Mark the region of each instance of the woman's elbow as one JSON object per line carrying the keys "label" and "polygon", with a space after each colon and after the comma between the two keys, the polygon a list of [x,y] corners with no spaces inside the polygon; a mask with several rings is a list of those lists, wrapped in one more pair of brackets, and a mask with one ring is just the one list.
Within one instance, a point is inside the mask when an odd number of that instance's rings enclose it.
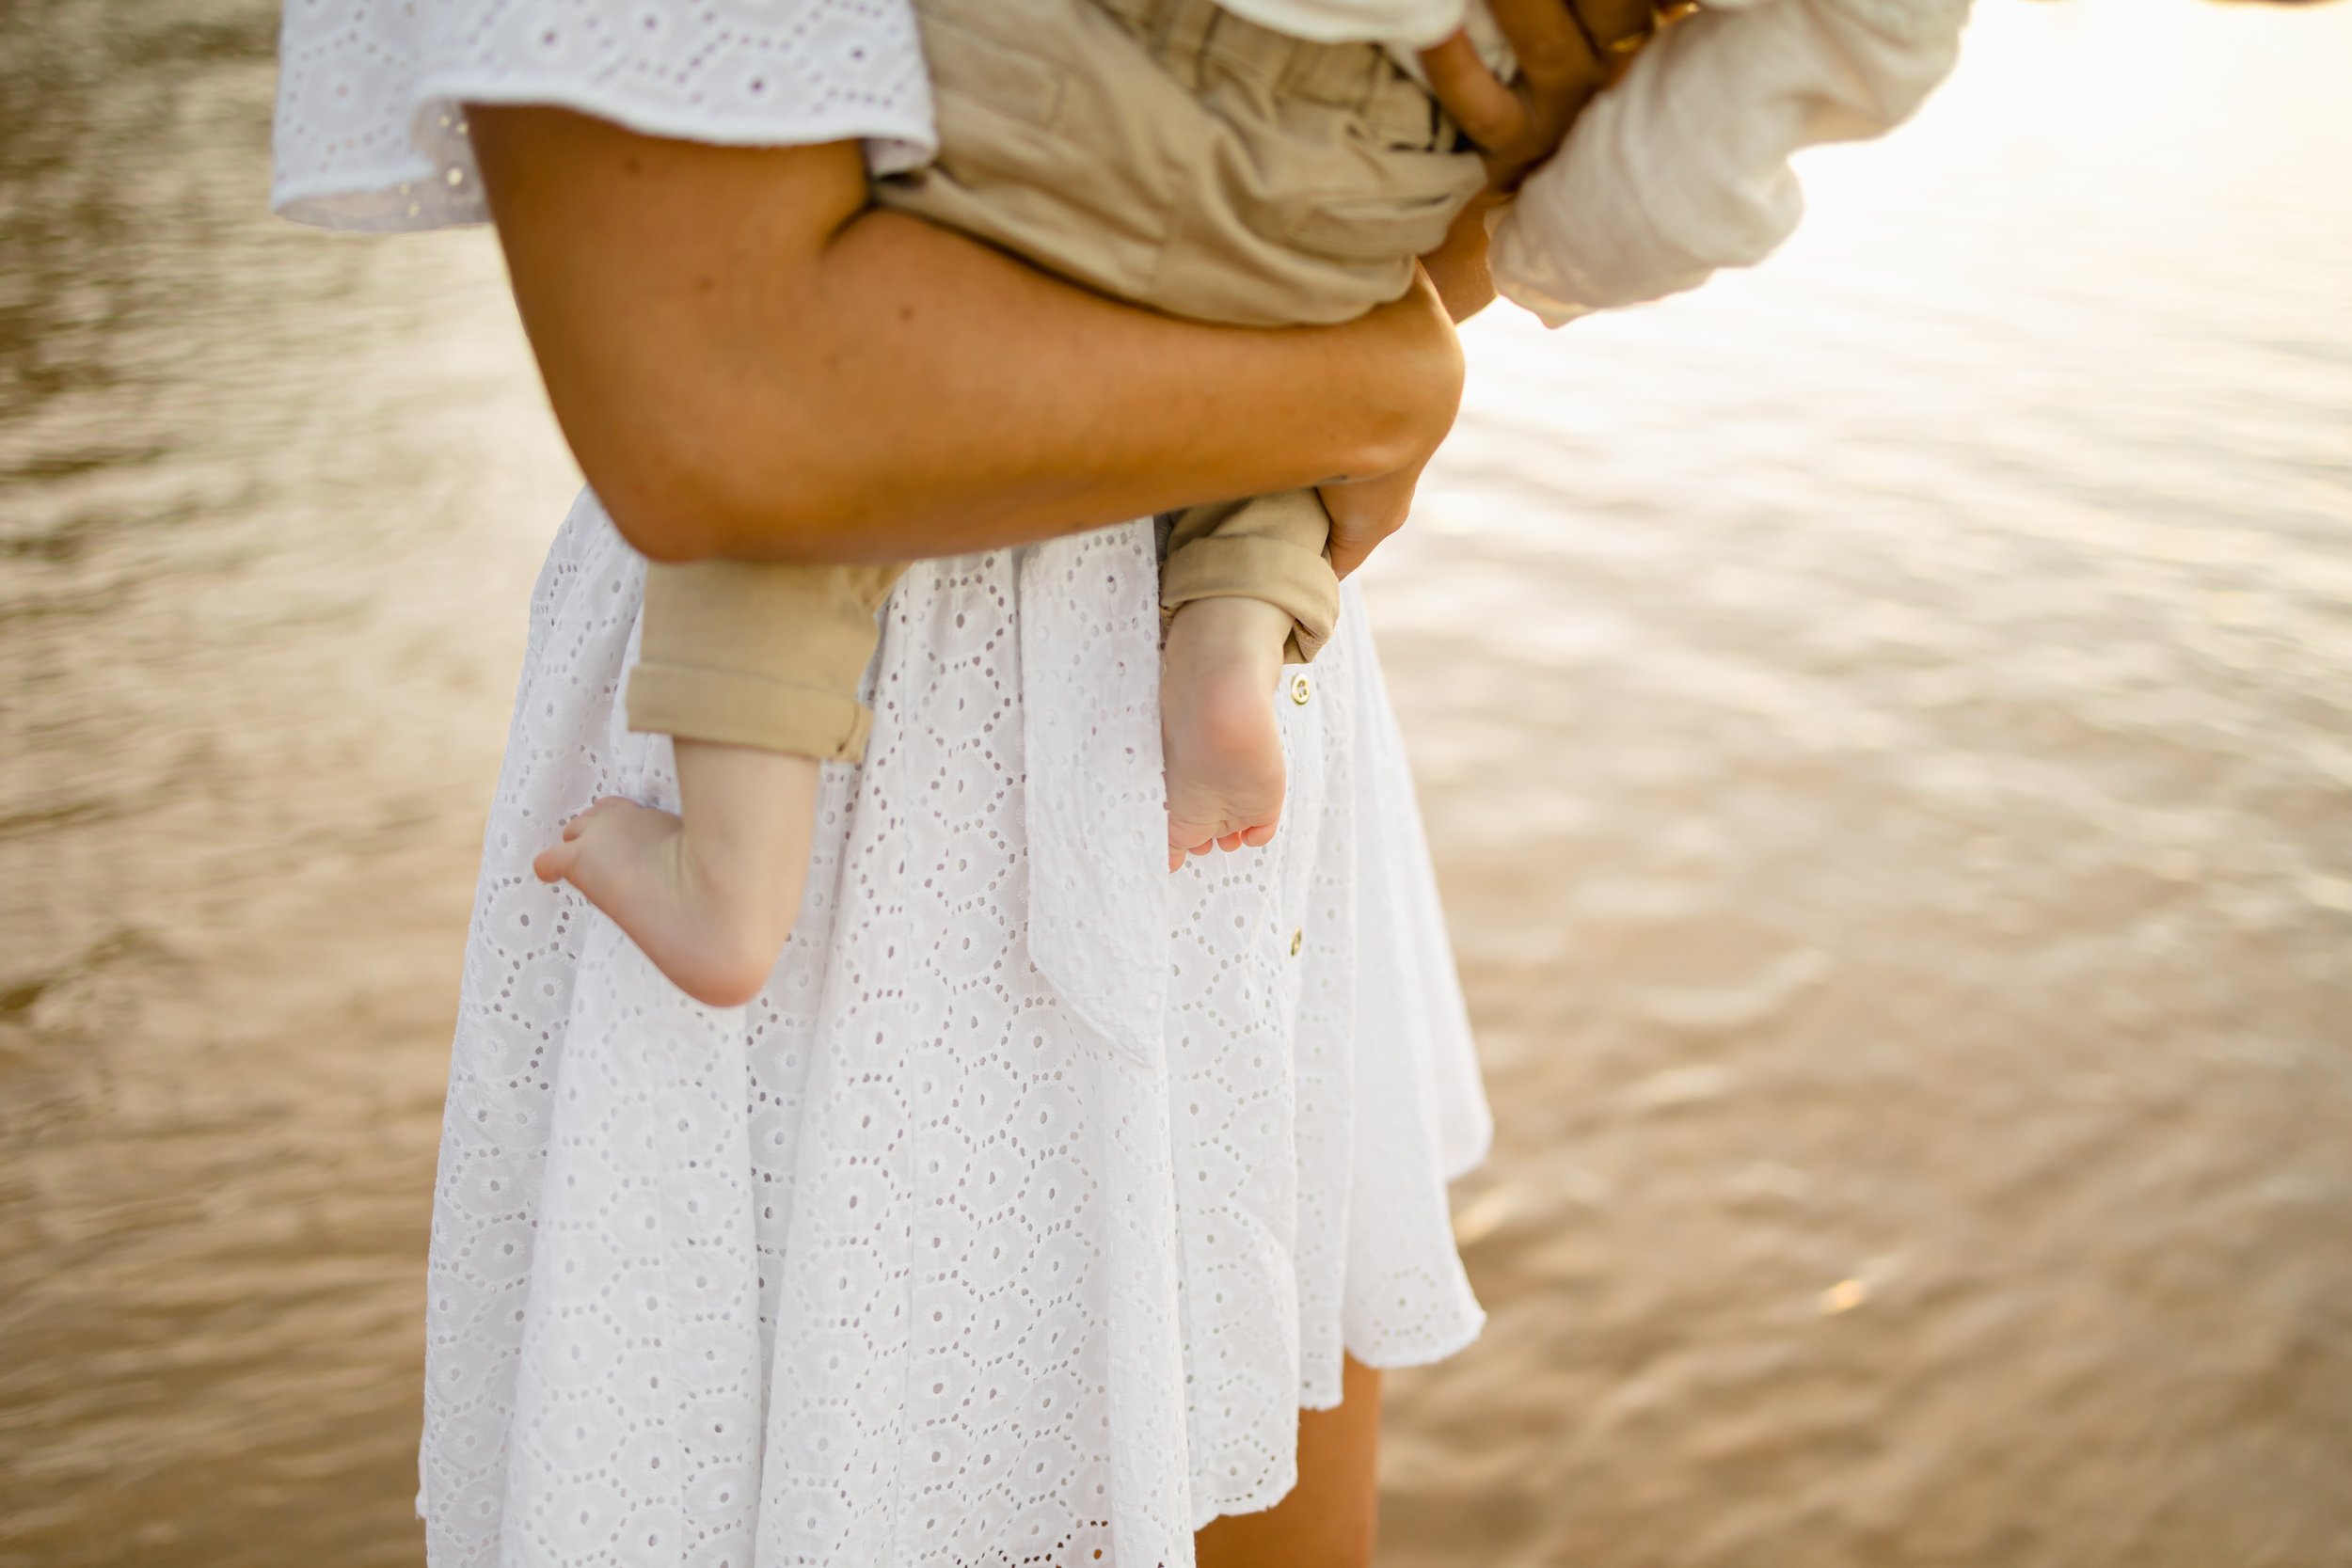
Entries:
{"label": "woman's elbow", "polygon": [[723,557],[789,561],[821,557],[827,488],[856,469],[864,454],[858,443],[842,439],[838,421],[818,419],[793,387],[771,373],[741,374],[728,345],[713,335],[705,347],[686,351],[632,330],[584,368],[566,364],[546,377],[556,419],[589,485],[627,543],[653,561],[675,563]]}
{"label": "woman's elbow", "polygon": [[712,505],[687,488],[662,487],[651,495],[629,484],[608,489],[590,482],[622,538],[649,561],[675,564],[722,558],[787,561],[805,558],[799,521],[778,507],[749,515],[741,507]]}
{"label": "woman's elbow", "polygon": [[719,558],[812,562],[834,558],[838,515],[810,484],[779,481],[778,471],[808,473],[806,466],[772,461],[756,465],[761,473],[737,473],[739,463],[688,443],[673,449],[635,452],[628,461],[582,465],[591,484],[622,538],[650,561],[678,564]]}
{"label": "woman's elbow", "polygon": [[673,564],[686,563],[728,554],[724,543],[716,531],[663,510],[637,506],[624,499],[616,499],[598,488],[598,499],[624,541],[651,562]]}
{"label": "woman's elbow", "polygon": [[714,511],[685,488],[667,479],[658,465],[644,462],[623,463],[592,460],[580,453],[588,484],[622,538],[641,554],[657,562],[683,563],[731,554],[729,532]]}

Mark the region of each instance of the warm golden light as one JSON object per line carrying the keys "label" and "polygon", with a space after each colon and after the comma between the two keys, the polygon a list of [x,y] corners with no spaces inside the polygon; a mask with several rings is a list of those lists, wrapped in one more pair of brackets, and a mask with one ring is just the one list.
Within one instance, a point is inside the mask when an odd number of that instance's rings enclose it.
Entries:
{"label": "warm golden light", "polygon": [[[2341,1561],[2352,1534],[2352,4],[2288,8],[2171,0],[1981,0],[1958,79],[1896,138],[1808,158],[1811,220],[1780,258],[1685,298],[1549,334],[1500,308],[1470,327],[1470,392],[1414,521],[1365,571],[1502,1132],[1454,1225],[1493,1326],[1460,1358],[1391,1382],[1382,1568],[1499,1564],[2222,1568]],[[540,553],[575,486],[484,232],[360,244],[295,231],[262,214],[276,7],[270,0],[80,0],[11,11],[0,82],[0,1560],[61,1568],[387,1568],[411,1564],[425,1230],[463,931]],[[1375,727],[1343,683],[1299,674],[1280,708]],[[1338,942],[1317,899],[1271,931],[1310,964]]]}

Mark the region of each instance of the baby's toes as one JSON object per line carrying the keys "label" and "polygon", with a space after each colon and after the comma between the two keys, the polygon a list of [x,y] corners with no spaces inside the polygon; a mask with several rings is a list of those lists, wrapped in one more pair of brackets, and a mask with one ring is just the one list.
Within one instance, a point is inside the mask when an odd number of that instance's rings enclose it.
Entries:
{"label": "baby's toes", "polygon": [[532,867],[535,876],[543,882],[553,883],[564,879],[576,864],[580,852],[574,826],[566,826],[562,843],[542,851],[533,859]]}

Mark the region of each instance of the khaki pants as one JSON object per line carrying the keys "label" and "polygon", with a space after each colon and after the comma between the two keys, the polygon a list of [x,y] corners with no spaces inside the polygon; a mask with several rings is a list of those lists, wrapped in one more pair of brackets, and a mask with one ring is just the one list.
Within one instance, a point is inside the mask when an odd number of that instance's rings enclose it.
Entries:
{"label": "khaki pants", "polygon": [[[1182,316],[1242,325],[1345,322],[1406,291],[1418,256],[1435,247],[1483,176],[1428,95],[1373,44],[1311,45],[1235,19],[1208,0],[916,0],[937,106],[941,155],[930,168],[875,182],[875,200],[975,235],[1104,293]],[[650,568],[639,663],[628,689],[631,727],[827,758],[860,757],[869,722],[854,697],[877,637],[875,614],[903,567],[771,565],[719,562]],[[1288,658],[1310,660],[1333,632],[1340,600],[1327,552],[1328,518],[1311,490],[1193,508],[1171,519],[1161,586],[1166,610],[1209,596],[1252,596],[1289,611],[1295,624]]]}

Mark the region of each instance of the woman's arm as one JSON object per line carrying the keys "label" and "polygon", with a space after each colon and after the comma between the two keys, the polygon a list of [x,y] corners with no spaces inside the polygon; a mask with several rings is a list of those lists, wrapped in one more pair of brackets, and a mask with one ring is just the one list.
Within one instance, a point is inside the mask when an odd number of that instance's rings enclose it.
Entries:
{"label": "woman's arm", "polygon": [[1348,325],[1263,330],[1206,325],[1162,316],[1066,285],[977,242],[906,216],[866,209],[865,166],[853,144],[750,150],[656,139],[557,108],[475,106],[470,130],[523,318],[559,420],[589,481],[628,540],[655,559],[900,560],[996,547],[1201,501],[1419,467],[1450,424],[1461,388],[1462,358],[1430,286]]}

